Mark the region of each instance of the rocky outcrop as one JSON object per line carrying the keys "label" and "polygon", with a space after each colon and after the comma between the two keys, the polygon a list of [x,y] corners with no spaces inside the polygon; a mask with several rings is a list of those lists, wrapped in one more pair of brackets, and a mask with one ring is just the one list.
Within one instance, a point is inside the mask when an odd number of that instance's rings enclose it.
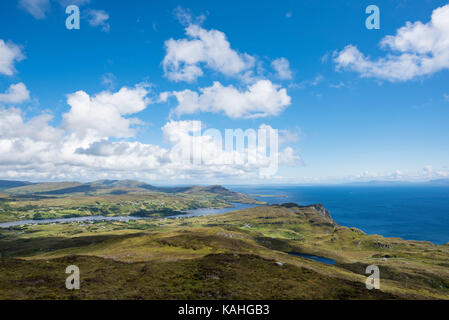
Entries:
{"label": "rocky outcrop", "polygon": [[366,235],[367,234],[363,231],[359,229],[354,227],[350,227],[349,229],[354,232],[362,235]]}
{"label": "rocky outcrop", "polygon": [[288,208],[311,208],[318,212],[320,215],[330,220],[331,224],[335,226],[335,227],[338,226],[337,222],[333,219],[329,211],[321,204],[315,204],[304,206],[293,203],[285,203],[281,206]]}
{"label": "rocky outcrop", "polygon": [[372,244],[377,248],[384,249],[392,249],[394,248],[393,245],[392,245],[388,243],[384,243],[377,241]]}
{"label": "rocky outcrop", "polygon": [[329,219],[333,220],[331,216],[329,211],[321,204],[315,204],[308,207],[314,208],[317,211],[323,216]]}

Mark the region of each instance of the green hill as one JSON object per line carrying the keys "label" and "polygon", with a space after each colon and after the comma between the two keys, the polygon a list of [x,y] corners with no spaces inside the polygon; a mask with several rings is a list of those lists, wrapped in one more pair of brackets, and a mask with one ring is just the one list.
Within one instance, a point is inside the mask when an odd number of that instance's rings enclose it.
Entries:
{"label": "green hill", "polygon": [[78,182],[48,182],[46,183],[37,183],[4,189],[3,192],[5,193],[22,195],[25,194],[36,194],[61,190],[75,187],[83,185]]}
{"label": "green hill", "polygon": [[0,191],[2,190],[14,188],[25,186],[32,185],[32,183],[23,181],[14,181],[4,180],[0,180]]}
{"label": "green hill", "polygon": [[[26,226],[1,231],[0,244],[0,299],[301,299],[449,299],[449,247],[374,235],[367,235],[358,229],[339,226],[321,205],[303,206],[287,204],[257,207],[225,214],[183,219],[164,219]],[[65,267],[74,264],[80,267],[81,273],[81,290],[71,291],[64,289]],[[380,268],[380,290],[369,290],[365,288],[366,268],[371,264]],[[336,263],[331,265],[296,256],[290,253],[308,254],[334,259]]]}
{"label": "green hill", "polygon": [[174,187],[161,187],[155,186],[138,181],[130,180],[99,180],[87,183],[73,182],[61,182],[31,183],[16,181],[0,181],[0,189],[5,193],[16,195],[59,195],[82,194],[87,194],[92,195],[93,193],[104,194],[117,194],[136,193],[155,192],[173,194],[181,193],[194,194],[213,194],[230,197],[241,197],[241,194],[229,190],[221,186],[208,186],[204,187],[198,186]]}
{"label": "green hill", "polygon": [[232,202],[255,204],[262,203],[243,194],[229,190],[220,186],[201,187],[197,186],[179,187],[157,187],[142,182],[130,180],[102,180],[88,183],[69,182],[38,183],[3,190],[0,196],[0,222],[4,222],[30,219],[37,220],[98,215],[111,216],[136,216],[143,217],[168,216],[181,214],[187,210],[202,208],[217,208],[232,207]]}

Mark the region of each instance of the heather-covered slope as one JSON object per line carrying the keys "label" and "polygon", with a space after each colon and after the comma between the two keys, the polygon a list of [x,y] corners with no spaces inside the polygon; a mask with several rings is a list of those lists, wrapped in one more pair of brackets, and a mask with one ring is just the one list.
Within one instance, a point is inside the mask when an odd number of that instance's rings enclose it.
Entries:
{"label": "heather-covered slope", "polygon": [[[357,229],[339,226],[321,205],[303,207],[293,204],[262,206],[221,215],[174,219],[157,219],[120,222],[77,223],[50,225],[24,226],[1,231],[0,250],[4,258],[0,261],[0,298],[40,298],[63,299],[71,298],[182,299],[449,299],[449,247],[366,234]],[[81,290],[75,292],[64,289],[65,267],[72,263],[81,268]],[[381,290],[365,289],[365,267],[372,264],[380,266]],[[337,264],[329,265],[289,254],[293,252],[311,254],[334,259]]]}

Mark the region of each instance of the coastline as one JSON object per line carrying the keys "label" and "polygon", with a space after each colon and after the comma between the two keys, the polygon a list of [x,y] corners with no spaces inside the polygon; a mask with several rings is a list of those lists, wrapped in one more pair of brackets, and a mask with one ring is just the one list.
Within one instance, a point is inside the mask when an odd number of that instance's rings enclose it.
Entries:
{"label": "coastline", "polygon": [[[369,234],[378,234],[386,237],[397,238],[414,241],[429,241],[437,245],[443,245],[449,242],[449,186],[390,186],[386,189],[382,186],[366,186],[362,187],[349,185],[340,186],[278,186],[274,187],[268,186],[253,186],[237,187],[232,190],[249,194],[271,194],[271,197],[256,198],[272,204],[281,204],[288,201],[304,205],[315,203],[321,203],[331,212],[333,217],[339,224],[360,229]],[[277,195],[289,196],[276,198]]]}

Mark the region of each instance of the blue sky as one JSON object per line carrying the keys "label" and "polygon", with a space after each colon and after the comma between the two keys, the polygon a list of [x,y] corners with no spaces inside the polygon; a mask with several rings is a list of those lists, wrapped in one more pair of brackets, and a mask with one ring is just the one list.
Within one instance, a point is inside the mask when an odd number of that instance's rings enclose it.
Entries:
{"label": "blue sky", "polygon": [[[359,180],[425,180],[449,176],[449,16],[448,1],[184,1],[10,0],[0,3],[0,146],[0,179],[49,180],[90,180],[102,178],[130,178],[162,183],[332,183]],[[266,125],[280,131],[279,170],[272,176],[260,176],[260,165],[210,163],[194,167],[179,162],[174,151],[176,144],[192,143],[191,137],[182,129],[193,121],[201,121],[203,128],[230,129],[256,129]],[[65,25],[67,4],[79,5],[82,22],[79,30],[68,30]],[[380,29],[367,30],[365,8],[372,3],[380,8]],[[211,147],[210,140],[197,138],[193,143]],[[227,155],[219,153],[209,157],[216,160]],[[192,101],[180,101],[181,95],[191,97]]]}

